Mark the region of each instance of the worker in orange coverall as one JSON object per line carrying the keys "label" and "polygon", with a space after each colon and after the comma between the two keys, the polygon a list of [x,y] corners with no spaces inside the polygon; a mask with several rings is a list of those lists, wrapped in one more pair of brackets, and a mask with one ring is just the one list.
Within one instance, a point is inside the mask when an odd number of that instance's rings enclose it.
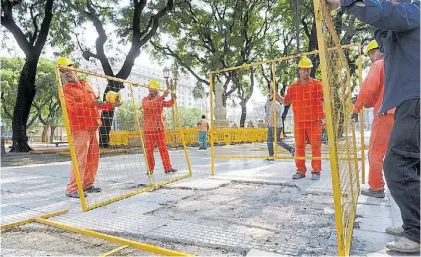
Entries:
{"label": "worker in orange coverall", "polygon": [[[296,82],[290,85],[284,98],[278,95],[277,98],[286,105],[292,104],[292,108],[294,116],[294,135],[296,147],[296,157],[305,157],[306,135],[308,136],[312,150],[312,158],[321,158],[321,147],[322,125],[324,119],[323,100],[323,88],[320,81],[312,78],[310,76],[311,69],[313,65],[310,59],[304,56],[298,63],[299,73],[299,80]],[[307,170],[304,159],[295,159],[297,171],[292,177],[294,179],[299,179],[304,178]],[[311,163],[312,169],[312,180],[319,180],[321,171],[321,159],[313,159]]]}
{"label": "worker in orange coverall", "polygon": [[143,98],[142,101],[144,125],[144,133],[146,153],[148,164],[148,169],[152,175],[155,167],[154,150],[154,143],[156,142],[162,159],[165,173],[166,174],[177,172],[177,170],[172,167],[168,151],[166,146],[165,133],[165,128],[163,118],[163,107],[169,108],[174,106],[176,95],[171,93],[171,100],[167,101],[164,99],[168,96],[169,92],[167,91],[161,96],[157,93],[160,88],[160,84],[155,80],[151,80],[149,83],[149,95]]}
{"label": "worker in orange coverall", "polygon": [[384,183],[382,171],[383,163],[383,159],[386,153],[390,134],[394,123],[394,108],[385,113],[378,113],[383,100],[384,84],[384,64],[383,55],[380,51],[375,39],[368,44],[365,55],[370,57],[372,64],[368,74],[365,79],[361,90],[354,105],[353,112],[354,119],[363,106],[367,108],[375,107],[373,109],[375,117],[372,124],[369,146],[369,189],[360,191],[362,194],[372,197],[381,198],[385,198],[384,187]]}
{"label": "worker in orange coverall", "polygon": [[[116,107],[120,106],[120,102],[112,103],[103,102],[96,96],[91,87],[86,81],[78,79],[74,71],[60,69],[61,76],[65,83],[63,87],[64,97],[66,107],[75,149],[79,172],[83,184],[84,196],[88,193],[101,192],[101,188],[93,186],[96,176],[99,163],[99,151],[98,138],[99,140],[98,128],[101,124],[100,114],[100,110],[110,110]],[[79,198],[74,170],[72,165],[70,173],[70,182],[67,186],[66,196],[74,198]],[[62,66],[72,67],[74,64],[71,60],[65,57],[60,57],[56,63]]]}

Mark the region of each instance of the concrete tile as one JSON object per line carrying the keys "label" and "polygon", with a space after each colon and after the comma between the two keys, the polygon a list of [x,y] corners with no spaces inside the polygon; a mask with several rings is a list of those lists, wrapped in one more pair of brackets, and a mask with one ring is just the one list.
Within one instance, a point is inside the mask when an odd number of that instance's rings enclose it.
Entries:
{"label": "concrete tile", "polygon": [[382,250],[388,242],[393,241],[395,237],[386,233],[375,232],[359,230],[354,230],[353,235],[352,252],[363,253],[377,252]]}
{"label": "concrete tile", "polygon": [[358,217],[355,222],[359,224],[359,230],[369,231],[376,232],[385,232],[386,227],[394,225],[391,218],[366,217],[364,218]]}
{"label": "concrete tile", "polygon": [[358,204],[372,205],[385,206],[390,206],[389,197],[387,196],[384,198],[375,198],[367,196],[360,194],[358,200]]}
{"label": "concrete tile", "polygon": [[387,206],[366,205],[359,204],[361,205],[357,205],[357,212],[356,212],[358,216],[367,217],[374,217],[389,218],[391,217],[390,213],[391,211],[391,207]]}
{"label": "concrete tile", "polygon": [[253,257],[270,256],[287,256],[289,255],[284,255],[272,252],[268,252],[256,249],[252,249],[247,253],[246,257]]}
{"label": "concrete tile", "polygon": [[216,189],[224,185],[231,183],[231,181],[229,180],[224,180],[204,179],[193,179],[189,180],[184,180],[177,182],[172,183],[165,186],[163,187],[166,188],[182,188],[186,189],[205,190],[211,190]]}

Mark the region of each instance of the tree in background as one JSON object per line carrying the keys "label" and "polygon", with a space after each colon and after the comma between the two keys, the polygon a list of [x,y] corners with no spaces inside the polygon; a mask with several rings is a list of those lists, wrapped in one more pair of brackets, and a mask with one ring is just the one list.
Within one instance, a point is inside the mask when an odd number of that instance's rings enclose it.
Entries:
{"label": "tree in background", "polygon": [[[63,0],[65,4],[63,6],[67,13],[60,17],[62,24],[71,24],[58,33],[64,33],[64,37],[59,46],[63,51],[68,52],[75,48],[75,43],[79,47],[84,58],[89,61],[91,58],[99,61],[102,67],[104,74],[122,79],[127,79],[131,72],[136,58],[140,55],[141,49],[157,31],[161,18],[168,14],[173,8],[173,0],[161,1],[156,2],[144,0],[131,0],[128,5],[124,5],[121,1],[113,0],[80,0],[76,1],[70,0]],[[108,57],[106,46],[109,50],[111,45],[105,45],[109,39],[104,27],[111,24],[118,28],[114,32],[119,44],[129,44],[130,48],[127,54],[121,55],[125,58],[118,58]],[[92,22],[98,34],[95,44],[94,50],[82,45],[75,30],[86,21]],[[103,125],[100,129],[100,143],[102,147],[108,147],[109,137],[109,133],[114,115],[114,110],[102,112],[101,116]],[[105,102],[105,96],[108,91],[113,91],[117,92],[124,87],[124,84],[109,80],[103,96]],[[114,72],[111,65],[112,59],[123,59],[121,68],[118,72]],[[74,35],[77,40],[65,40],[72,39],[70,35]]]}
{"label": "tree in background", "polygon": [[[39,62],[35,82],[37,85],[37,93],[32,102],[28,117],[27,129],[31,129],[34,125],[35,127],[39,121],[44,125],[43,130],[43,142],[53,141],[55,128],[59,125],[62,125],[62,115],[60,102],[57,93],[57,87],[54,69],[54,64],[52,61],[40,58]],[[1,109],[2,121],[7,125],[11,125],[13,122],[13,109],[16,104],[18,91],[17,93],[16,89],[19,83],[20,71],[25,64],[25,60],[16,58],[0,58],[1,64],[0,74],[2,79],[1,96]],[[49,141],[47,133],[49,128],[51,132]]]}
{"label": "tree in background", "polygon": [[[133,103],[131,100],[127,100],[122,103],[122,104],[118,109],[115,120],[118,131],[119,130],[137,131],[138,130],[136,118],[135,120],[135,113]],[[136,104],[137,111],[138,117],[141,127],[143,127],[143,110],[141,104]]]}
{"label": "tree in background", "polygon": [[[183,72],[189,72],[202,84],[209,86],[207,75],[211,71],[258,61],[260,55],[259,51],[271,48],[273,35],[278,33],[277,25],[281,15],[275,11],[279,1],[273,0],[262,1],[258,0],[245,1],[239,0],[202,0],[200,1],[177,1],[174,10],[174,14],[169,17],[165,17],[161,31],[151,42],[153,47],[152,54],[162,60],[169,56],[174,58],[181,67]],[[246,104],[252,95],[255,84],[255,72],[254,67],[240,72],[235,71],[223,73],[215,77],[215,83],[221,84],[223,89],[222,98],[222,103],[226,108],[227,102],[233,93],[241,105],[242,112],[240,127],[244,127],[246,118]],[[198,84],[193,92],[195,96],[199,98],[203,95],[203,85]],[[170,43],[162,44],[164,37],[170,37]]]}
{"label": "tree in background", "polygon": [[20,73],[18,82],[13,90],[17,91],[16,100],[14,105],[12,118],[13,142],[11,152],[27,152],[31,149],[28,144],[28,140],[26,132],[32,104],[36,93],[37,88],[35,83],[38,63],[41,53],[46,42],[53,16],[53,6],[54,0],[39,0],[35,1],[9,0],[1,0],[1,25],[5,27],[13,36],[21,49],[25,55],[25,61]]}
{"label": "tree in background", "polygon": [[[197,122],[202,118],[200,117],[204,114],[202,109],[198,108],[186,107],[182,106],[178,106],[179,115],[181,123],[182,128],[196,128],[197,126]],[[173,128],[171,110],[167,109],[165,113],[164,118],[165,124],[167,129],[172,128]],[[178,120],[176,119],[177,124],[175,124],[175,128],[179,128]]]}
{"label": "tree in background", "polygon": [[[137,131],[137,125],[134,114],[135,114],[133,104],[131,100],[126,100],[122,104],[116,112],[116,116],[115,121],[117,130],[122,130]],[[203,114],[202,110],[198,108],[192,108],[180,106],[178,107],[182,128],[193,128],[197,127],[197,123],[200,119]],[[167,130],[173,128],[172,123],[172,118],[170,109],[166,109],[164,113],[164,121]],[[137,112],[139,116],[140,125],[143,127],[143,110],[141,104],[136,104]],[[176,124],[175,128],[179,128],[179,124]]]}

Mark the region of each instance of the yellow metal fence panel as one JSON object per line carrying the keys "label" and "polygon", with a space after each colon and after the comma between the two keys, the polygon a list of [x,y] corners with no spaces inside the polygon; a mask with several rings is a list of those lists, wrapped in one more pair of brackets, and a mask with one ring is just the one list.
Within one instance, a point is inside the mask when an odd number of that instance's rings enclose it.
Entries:
{"label": "yellow metal fence panel", "polygon": [[[154,189],[166,184],[191,176],[192,172],[185,139],[190,138],[188,130],[185,132],[182,127],[176,101],[172,105],[172,125],[164,133],[165,141],[163,146],[173,144],[173,135],[177,135],[176,143],[182,146],[183,150],[177,149],[169,151],[162,163],[158,151],[154,151],[154,144],[161,146],[161,128],[145,134],[142,100],[134,97],[140,95],[140,87],[147,88],[144,84],[120,79],[71,67],[56,66],[56,73],[58,92],[63,112],[64,121],[68,137],[74,177],[67,190],[69,195],[76,192],[80,198],[82,209],[86,211],[144,192]],[[123,97],[121,105],[115,105],[101,100],[106,93],[111,90],[129,91],[128,97]],[[156,125],[160,121],[160,117],[150,121]],[[75,87],[73,83],[78,83],[83,86]],[[107,151],[106,157],[99,155]],[[109,86],[119,85],[118,89]],[[163,147],[159,147],[159,152],[163,151]],[[154,104],[151,108],[156,108]],[[92,189],[93,184],[96,188]]]}
{"label": "yellow metal fence panel", "polygon": [[[215,117],[211,122],[209,134],[211,149],[211,174],[215,175],[215,159],[241,158],[246,159],[291,159],[320,160],[329,161],[332,178],[332,184],[336,221],[338,249],[338,255],[349,255],[352,234],[360,182],[360,171],[364,169],[364,131],[360,130],[360,136],[355,130],[355,124],[351,123],[352,99],[352,91],[360,86],[362,73],[360,55],[361,55],[360,44],[340,45],[334,30],[330,16],[325,9],[324,3],[315,1],[315,9],[318,33],[324,36],[319,38],[319,51],[315,51],[291,56],[280,57],[276,59],[218,70],[210,73],[210,98],[210,117]],[[323,132],[314,140],[321,140],[321,157],[312,157],[310,144],[306,143],[302,150],[307,155],[303,157],[293,157],[289,149],[277,146],[280,140],[291,147],[296,147],[297,136],[295,135],[300,128],[300,121],[296,121],[292,108],[286,116],[281,116],[278,110],[274,107],[273,100],[268,91],[280,92],[282,85],[285,92],[290,88],[284,81],[280,82],[279,77],[290,77],[289,85],[296,81],[297,63],[303,57],[308,57],[313,63],[314,75],[323,85],[320,96],[323,118],[314,120],[314,116],[306,119],[318,122],[317,127]],[[261,92],[268,95],[266,102],[254,102],[252,108],[247,108],[247,100],[257,98],[253,85],[254,80],[265,81],[269,82],[260,88]],[[227,77],[233,78],[223,86],[220,81]],[[241,144],[240,147],[225,147],[230,144]],[[222,94],[223,90],[230,92],[229,96]],[[311,110],[313,106],[304,106],[305,110]],[[304,132],[304,137],[316,136]],[[314,95],[308,95],[308,103]],[[305,141],[310,141],[307,137]]]}

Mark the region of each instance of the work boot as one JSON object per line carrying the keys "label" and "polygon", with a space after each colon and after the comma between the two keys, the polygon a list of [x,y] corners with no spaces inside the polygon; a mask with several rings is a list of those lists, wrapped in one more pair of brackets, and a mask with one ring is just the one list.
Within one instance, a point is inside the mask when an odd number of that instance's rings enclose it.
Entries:
{"label": "work boot", "polygon": [[361,194],[364,195],[371,197],[378,198],[385,198],[385,195],[384,190],[373,191],[373,190],[369,188],[370,189],[363,189],[361,190]]}
{"label": "work boot", "polygon": [[387,248],[394,251],[400,252],[411,253],[415,253],[420,252],[420,243],[413,241],[405,237],[402,237],[397,241],[387,243],[386,248]]}
{"label": "work boot", "polygon": [[[66,196],[73,198],[80,198],[80,197],[77,191],[73,193],[66,193]],[[84,191],[84,196],[87,197],[87,195]]]}
{"label": "work boot", "polygon": [[273,156],[269,156],[271,157],[265,159],[265,161],[274,161],[274,157]]}
{"label": "work boot", "polygon": [[301,172],[296,172],[292,177],[292,179],[300,179],[305,177],[305,175],[300,173]]}
{"label": "work boot", "polygon": [[402,225],[398,226],[390,226],[385,229],[386,232],[392,235],[398,236],[402,236],[404,232],[404,230],[402,226]]}
{"label": "work boot", "polygon": [[94,193],[101,192],[102,190],[102,189],[98,187],[94,187],[92,184],[91,186],[85,189],[84,188],[84,192],[90,193]]}
{"label": "work boot", "polygon": [[319,180],[320,178],[320,173],[316,172],[313,172],[311,178],[311,180]]}
{"label": "work boot", "polygon": [[178,171],[177,169],[171,168],[167,170],[166,169],[165,174],[174,173]]}

